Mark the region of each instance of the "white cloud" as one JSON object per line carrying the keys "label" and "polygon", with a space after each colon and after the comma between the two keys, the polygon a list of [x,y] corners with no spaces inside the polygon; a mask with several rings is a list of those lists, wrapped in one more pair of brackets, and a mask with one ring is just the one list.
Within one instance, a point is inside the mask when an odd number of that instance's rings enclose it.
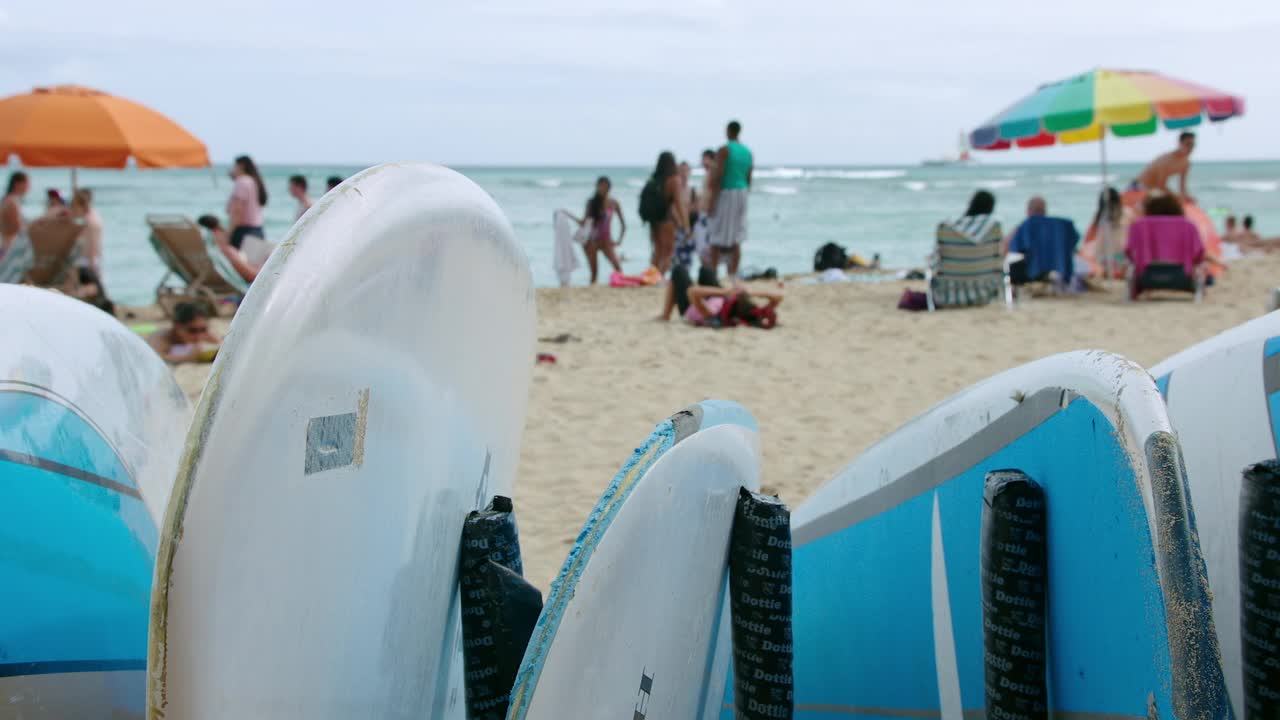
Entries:
{"label": "white cloud", "polygon": [[[571,0],[478,0],[468,3],[407,4],[391,0],[364,0],[355,6],[335,0],[226,0],[213,4],[64,0],[55,14],[31,7],[1,19],[0,95],[55,81],[89,82],[169,112],[206,140],[220,159],[246,150],[265,160],[352,161],[421,157],[461,162],[648,162],[660,146],[689,152],[716,140],[727,117],[740,117],[761,155],[782,162],[910,162],[951,148],[957,130],[974,126],[1039,85],[1098,65],[1153,68],[1247,95],[1250,116],[1205,134],[1204,156],[1280,157],[1271,119],[1280,114],[1280,94],[1267,64],[1242,62],[1239,47],[1267,48],[1280,30],[1280,3],[1222,0],[1207,14],[1198,0],[1172,0],[1157,7],[1104,0],[1079,0],[1067,9],[1002,0],[973,5],[946,1],[881,3],[808,0],[617,0],[606,3]],[[1094,159],[1097,147],[1009,154],[1019,161]],[[1162,138],[1114,143],[1113,155],[1133,160],[1168,142]]]}

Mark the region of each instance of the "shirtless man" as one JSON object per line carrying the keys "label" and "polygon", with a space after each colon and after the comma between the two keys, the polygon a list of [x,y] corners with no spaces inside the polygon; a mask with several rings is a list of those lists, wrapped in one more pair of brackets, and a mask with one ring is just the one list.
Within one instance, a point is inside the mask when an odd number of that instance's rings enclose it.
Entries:
{"label": "shirtless man", "polygon": [[1177,175],[1179,179],[1179,196],[1184,200],[1191,200],[1187,190],[1187,178],[1190,168],[1190,156],[1195,146],[1196,136],[1191,132],[1183,132],[1179,135],[1178,148],[1155,159],[1140,173],[1135,183],[1138,189],[1167,193],[1171,192],[1168,187],[1169,179]]}
{"label": "shirtless man", "polygon": [[292,175],[289,180],[289,194],[297,201],[298,208],[295,220],[299,219],[313,206],[313,201],[308,194],[308,184],[305,176],[299,175]]}

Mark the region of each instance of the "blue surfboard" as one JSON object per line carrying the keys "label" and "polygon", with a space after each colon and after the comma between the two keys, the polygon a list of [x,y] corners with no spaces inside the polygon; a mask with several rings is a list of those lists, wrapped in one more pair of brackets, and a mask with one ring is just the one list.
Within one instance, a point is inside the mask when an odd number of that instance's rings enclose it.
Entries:
{"label": "blue surfboard", "polygon": [[[972,719],[985,717],[984,621],[979,559],[985,476],[990,470],[1019,469],[1043,488],[1047,510],[1047,683],[1051,712],[1113,718],[1224,718],[1230,715],[1201,556],[1196,540],[1180,455],[1155,384],[1139,367],[1118,357],[1096,352],[1055,356],[999,375],[937,406],[878,443],[824,486],[793,514],[795,718],[814,720],[839,717]],[[728,683],[723,718],[732,717],[732,683]]]}
{"label": "blue surfboard", "polygon": [[[119,428],[135,415],[108,404],[135,405],[138,412],[165,414],[167,423],[182,424],[186,404],[165,366],[137,336],[95,308],[48,292],[3,286],[0,290],[0,317],[4,317],[7,350],[0,350],[0,693],[0,716],[28,718],[141,717],[145,708],[145,673],[150,592],[158,529],[147,505],[130,449],[122,449],[112,435],[142,436],[142,426]],[[66,354],[70,345],[92,346],[95,340],[112,347],[108,355],[122,365],[117,368],[75,362],[100,360],[92,350]],[[150,446],[150,451],[168,456],[170,477],[176,464],[177,440],[170,446]],[[79,389],[86,397],[69,397]]]}

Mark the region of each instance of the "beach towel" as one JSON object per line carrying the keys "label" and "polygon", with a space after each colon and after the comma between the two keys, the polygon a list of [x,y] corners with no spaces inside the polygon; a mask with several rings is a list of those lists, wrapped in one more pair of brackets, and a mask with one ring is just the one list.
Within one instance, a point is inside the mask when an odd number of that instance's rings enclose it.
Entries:
{"label": "beach towel", "polygon": [[573,221],[568,212],[564,210],[556,210],[553,215],[554,240],[553,265],[561,286],[566,288],[569,284],[571,275],[580,265],[575,249],[573,229]]}
{"label": "beach towel", "polygon": [[1181,265],[1189,278],[1194,276],[1195,267],[1205,259],[1205,249],[1198,230],[1194,224],[1184,217],[1171,216],[1141,218],[1130,225],[1126,247],[1126,255],[1134,265],[1134,277],[1141,278],[1147,266],[1153,262],[1176,263]]}
{"label": "beach towel", "polygon": [[1080,235],[1071,221],[1063,218],[1040,216],[1031,216],[1022,222],[1010,242],[1009,251],[1026,255],[1027,277],[1032,280],[1038,279],[1050,272],[1057,272],[1064,283],[1069,283],[1074,273],[1073,257]]}
{"label": "beach towel", "polygon": [[966,306],[983,305],[1000,296],[1004,288],[1004,268],[1001,247],[1003,237],[1000,224],[991,216],[971,216],[949,223],[941,223],[937,230],[935,253],[932,268],[931,289],[935,306]]}
{"label": "beach towel", "polygon": [[[1184,200],[1182,204],[1185,218],[1197,228],[1207,258],[1220,261],[1223,259],[1222,239],[1210,218],[1195,202]],[[1143,205],[1148,193],[1144,190],[1130,190],[1122,194],[1122,201],[1137,217],[1143,214]],[[1210,263],[1205,269],[1210,277],[1219,277],[1226,270],[1222,265]]]}
{"label": "beach towel", "polygon": [[650,266],[640,275],[629,275],[616,271],[611,274],[609,280],[609,286],[615,288],[639,287],[656,285],[662,281],[662,274],[654,267]]}

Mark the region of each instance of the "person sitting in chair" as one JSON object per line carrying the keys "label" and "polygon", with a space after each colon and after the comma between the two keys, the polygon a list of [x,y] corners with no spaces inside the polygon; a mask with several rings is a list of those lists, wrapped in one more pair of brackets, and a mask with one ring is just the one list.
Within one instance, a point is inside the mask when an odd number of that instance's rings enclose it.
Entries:
{"label": "person sitting in chair", "polygon": [[229,233],[216,216],[203,214],[196,222],[209,231],[218,248],[245,282],[253,283],[270,254],[270,245],[256,236],[249,236],[244,248],[237,248],[231,244]]}
{"label": "person sitting in chair", "polygon": [[1019,226],[1009,242],[1009,252],[1022,254],[1024,258],[1010,266],[1010,276],[1013,283],[1017,285],[1053,278],[1055,285],[1070,283],[1074,272],[1074,254],[1081,236],[1071,220],[1047,216],[1047,204],[1043,197],[1035,196],[1028,201],[1027,217]]}

